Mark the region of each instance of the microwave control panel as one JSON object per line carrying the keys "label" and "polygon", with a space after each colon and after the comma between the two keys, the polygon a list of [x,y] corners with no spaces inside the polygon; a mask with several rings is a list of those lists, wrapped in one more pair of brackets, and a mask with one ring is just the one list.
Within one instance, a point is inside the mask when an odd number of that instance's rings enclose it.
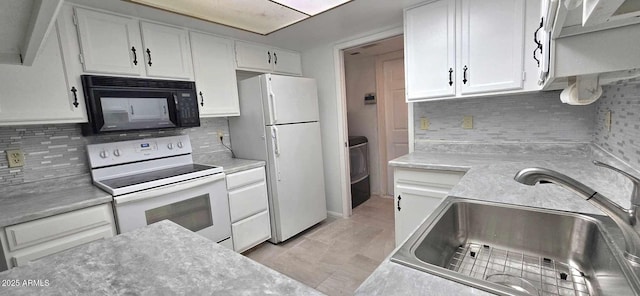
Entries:
{"label": "microwave control panel", "polygon": [[[178,101],[177,103],[178,113],[178,122],[180,127],[191,127],[200,126],[198,102],[197,96],[194,98],[195,92],[189,91],[178,91],[176,96]],[[204,101],[199,102],[204,105]]]}

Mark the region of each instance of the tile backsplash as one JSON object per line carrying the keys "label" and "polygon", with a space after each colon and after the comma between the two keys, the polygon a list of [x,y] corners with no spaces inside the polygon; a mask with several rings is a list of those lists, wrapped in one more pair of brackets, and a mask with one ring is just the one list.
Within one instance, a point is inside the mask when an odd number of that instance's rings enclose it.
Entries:
{"label": "tile backsplash", "polygon": [[[640,79],[636,78],[630,80],[622,81],[612,85],[603,86],[603,95],[595,104],[597,108],[596,110],[595,127],[593,138],[593,142],[624,161],[636,169],[640,168]],[[609,129],[606,123],[606,112],[611,111],[611,128]]]}
{"label": "tile backsplash", "polygon": [[[507,96],[474,98],[414,103],[414,112],[415,140],[417,147],[430,142],[450,142],[487,144],[524,143],[587,143],[591,141],[595,122],[595,104],[584,106],[571,106],[561,103],[559,96],[559,91],[551,91]],[[473,129],[462,129],[462,120],[465,115],[473,115]],[[428,118],[430,125],[428,130],[420,130],[420,118]]]}
{"label": "tile backsplash", "polygon": [[[191,139],[194,156],[206,154],[210,155],[209,159],[218,159],[231,158],[231,154],[220,142],[217,136],[217,131],[222,131],[225,135],[225,144],[229,146],[229,132],[226,118],[202,118],[200,127],[183,129],[171,129],[122,133],[113,133],[84,137],[82,136],[79,124],[36,125],[22,126],[10,126],[0,127],[0,186],[18,185],[24,183],[65,176],[70,176],[88,173],[89,169],[85,146],[89,144],[129,140],[152,137],[172,136],[182,134],[188,134]],[[5,153],[9,149],[22,149],[25,156],[25,167],[9,168]]]}

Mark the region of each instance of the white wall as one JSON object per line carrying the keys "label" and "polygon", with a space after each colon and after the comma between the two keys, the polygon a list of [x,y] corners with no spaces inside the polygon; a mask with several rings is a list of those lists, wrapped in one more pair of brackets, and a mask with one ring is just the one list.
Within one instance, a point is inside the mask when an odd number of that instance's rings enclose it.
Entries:
{"label": "white wall", "polygon": [[345,79],[347,106],[348,132],[349,136],[364,136],[368,138],[369,142],[369,151],[370,173],[371,190],[372,194],[379,195],[381,191],[380,186],[380,172],[378,138],[377,104],[364,105],[364,98],[366,93],[376,93],[376,60],[375,56],[351,56],[347,55],[345,58]]}
{"label": "white wall", "polygon": [[320,117],[324,166],[325,187],[327,202],[327,210],[335,214],[342,215],[342,200],[341,191],[342,185],[339,155],[340,150],[343,144],[338,135],[338,121],[342,119],[338,117],[337,107],[334,62],[333,47],[330,43],[326,45],[302,52],[302,59],[304,72],[304,76],[316,79],[318,90]]}

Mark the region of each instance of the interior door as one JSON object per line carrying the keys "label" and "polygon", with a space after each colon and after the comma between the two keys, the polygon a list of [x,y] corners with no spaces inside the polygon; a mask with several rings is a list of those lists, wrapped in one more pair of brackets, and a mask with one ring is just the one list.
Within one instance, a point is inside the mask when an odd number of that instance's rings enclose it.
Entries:
{"label": "interior door", "polygon": [[324,181],[324,175],[321,145],[320,126],[318,122],[309,123],[266,126],[269,151],[269,178],[272,207],[272,214],[275,219],[274,238],[277,242],[285,240],[315,224],[325,219],[327,214]]}
{"label": "interior door", "polygon": [[461,63],[458,70],[462,75],[458,83],[462,94],[467,94],[514,89],[519,89],[523,87],[524,56],[524,40],[525,0],[497,0],[485,1],[463,0],[461,7]]}
{"label": "interior door", "polygon": [[[406,11],[405,16],[405,50],[407,58],[407,100],[426,98],[455,96],[455,0],[443,0],[426,4]],[[486,1],[477,1],[483,3]]]}
{"label": "interior door", "polygon": [[393,194],[393,190],[394,170],[387,165],[388,161],[409,153],[408,138],[408,106],[405,100],[405,91],[404,60],[402,52],[396,52],[378,57],[377,61],[382,75],[381,80],[383,90],[384,112],[384,136],[386,148],[386,157],[381,164],[381,168],[387,171],[385,181],[387,184],[385,194],[389,195]]}
{"label": "interior door", "polygon": [[143,52],[140,40],[140,32],[137,20],[131,18],[115,15],[79,8],[75,8],[75,13],[78,30],[79,40],[83,58],[83,66],[85,72],[131,75],[141,75],[144,69],[142,56]]}
{"label": "interior door", "polygon": [[263,76],[264,93],[262,98],[266,100],[263,105],[267,107],[265,111],[267,125],[319,121],[318,100],[316,83],[314,79],[288,76],[267,74]]}
{"label": "interior door", "polygon": [[144,48],[144,57],[147,76],[154,77],[181,79],[192,79],[191,56],[187,30],[180,28],[150,23],[144,22],[140,22]]}

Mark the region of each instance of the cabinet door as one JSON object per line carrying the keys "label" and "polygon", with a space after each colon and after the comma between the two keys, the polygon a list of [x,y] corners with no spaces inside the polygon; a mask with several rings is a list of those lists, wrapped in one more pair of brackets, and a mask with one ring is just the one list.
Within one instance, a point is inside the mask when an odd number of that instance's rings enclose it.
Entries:
{"label": "cabinet door", "polygon": [[395,216],[395,234],[396,246],[400,245],[435,209],[447,195],[448,191],[431,190],[412,186],[397,185],[394,198]]}
{"label": "cabinet door", "polygon": [[271,49],[265,46],[237,41],[235,44],[237,68],[244,70],[267,72],[272,72],[273,53]]}
{"label": "cabinet door", "polygon": [[461,94],[467,94],[508,90],[521,89],[523,84],[523,71],[525,0],[495,0],[485,1],[461,0],[461,42],[460,46],[461,60],[458,69],[463,74],[458,76]]}
{"label": "cabinet door", "polygon": [[88,72],[109,74],[140,75],[144,72],[143,61],[142,56],[143,52],[140,41],[140,33],[137,20],[131,18],[104,13],[79,8],[75,8],[76,22],[82,54],[84,71]]}
{"label": "cabinet door", "polygon": [[80,96],[76,106],[72,91],[68,88],[58,35],[58,30],[55,26],[49,35],[33,65],[29,67],[18,65],[0,65],[0,125],[50,123],[86,122],[87,118],[83,100]]}
{"label": "cabinet door", "polygon": [[144,49],[144,60],[147,76],[154,77],[191,80],[193,76],[191,64],[191,56],[188,37],[188,33],[185,29],[162,25],[144,22],[140,22]]}
{"label": "cabinet door", "polygon": [[428,98],[455,96],[455,0],[441,0],[410,9],[405,12],[405,37],[406,97],[407,101]]}
{"label": "cabinet door", "polygon": [[274,72],[278,73],[298,75],[302,75],[302,71],[301,60],[300,54],[296,52],[279,49],[273,49],[273,62]]}
{"label": "cabinet door", "polygon": [[194,71],[197,90],[199,97],[199,112],[201,117],[232,116],[240,116],[239,101],[234,61],[234,44],[232,40],[217,37],[201,33],[191,32],[190,37]]}

